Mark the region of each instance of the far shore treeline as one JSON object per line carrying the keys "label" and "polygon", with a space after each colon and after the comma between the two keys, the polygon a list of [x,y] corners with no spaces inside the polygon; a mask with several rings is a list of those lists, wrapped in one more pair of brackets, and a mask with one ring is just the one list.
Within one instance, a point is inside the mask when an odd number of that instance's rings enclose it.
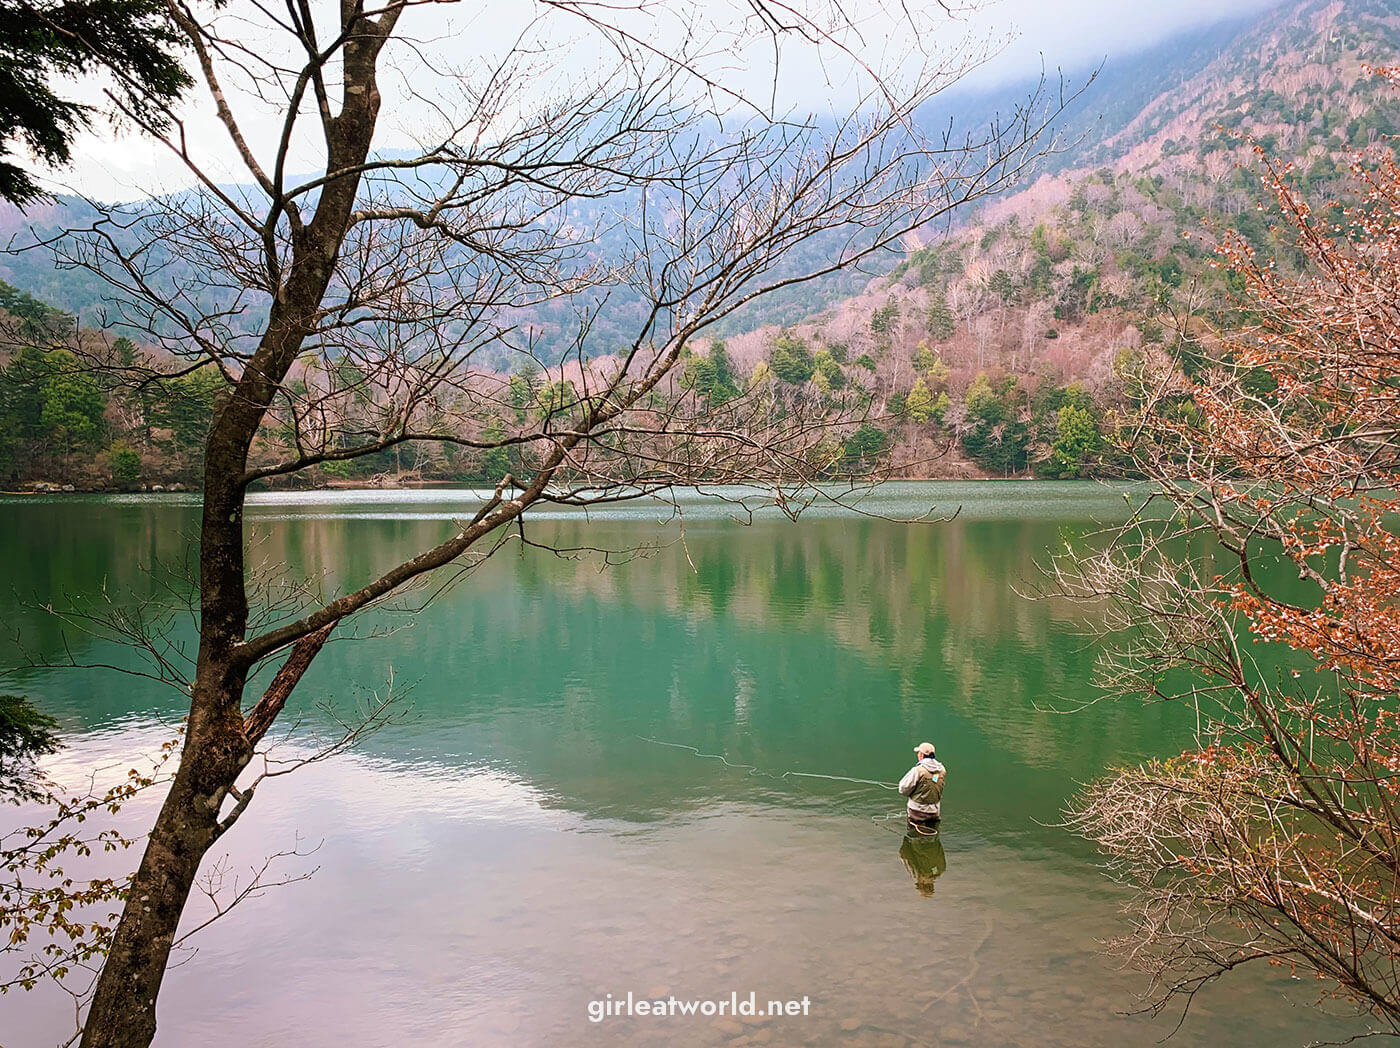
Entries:
{"label": "far shore treeline", "polygon": [[[1117,419],[1137,414],[1141,374],[1169,365],[1185,382],[1208,369],[1222,342],[1254,322],[1239,306],[1239,280],[1220,264],[1214,246],[1230,235],[1291,273],[1303,259],[1277,237],[1280,213],[1259,155],[1290,161],[1290,182],[1334,213],[1345,205],[1358,152],[1385,147],[1400,126],[1400,102],[1381,76],[1359,61],[1393,52],[1395,28],[1366,4],[1309,44],[1265,21],[1177,91],[1164,94],[1106,139],[1071,144],[1061,166],[962,217],[956,228],[909,235],[901,258],[858,293],[834,303],[817,294],[806,310],[788,300],[743,314],[753,330],[693,340],[671,381],[690,391],[697,410],[722,415],[726,404],[756,398],[827,427],[817,474],[901,478],[1078,478],[1133,474],[1116,439]],[[198,486],[205,435],[225,379],[210,365],[192,371],[133,330],[95,326],[90,291],[73,268],[55,267],[40,292],[0,281],[0,488],[13,491],[48,485],[98,491]],[[444,406],[442,418],[473,418],[461,442],[405,442],[364,456],[322,463],[280,483],[345,486],[427,483],[491,484],[531,466],[509,437],[586,399],[584,367],[560,341],[546,310],[524,308],[510,318],[525,348],[480,354],[480,374],[495,391],[488,407]],[[335,374],[296,374],[293,398],[307,394],[326,417],[295,420],[297,425],[368,434],[392,432],[396,394],[343,356]],[[586,359],[603,367],[619,346],[589,345]],[[63,198],[45,212],[50,226],[78,202]],[[1346,56],[1319,62],[1319,51],[1341,41]],[[1181,403],[1182,423],[1195,426],[1190,403]]]}
{"label": "far shore treeline", "polygon": [[[833,426],[826,453],[832,478],[860,473],[907,479],[1028,477],[1062,479],[1122,474],[1124,464],[1110,452],[1114,418],[1131,405],[1133,378],[1149,354],[1172,353],[1189,375],[1200,362],[1199,342],[1168,331],[1167,319],[1190,290],[1192,319],[1204,330],[1226,315],[1229,290],[1203,250],[1176,229],[1199,219],[1202,207],[1184,205],[1185,190],[1148,179],[1117,179],[1103,172],[1090,178],[1065,205],[1032,226],[1011,216],[932,246],[916,248],[887,278],[803,324],[711,340],[690,347],[677,381],[713,410],[741,397],[768,396],[796,411],[817,415],[840,404],[850,423]],[[170,377],[170,361],[127,335],[84,327],[70,314],[0,281],[0,472],[6,489],[145,490],[198,485],[204,440],[224,379],[212,366]],[[325,463],[296,482],[339,486],[493,482],[521,465],[512,449],[407,443],[351,461]],[[567,407],[578,398],[579,365],[529,359],[498,379],[503,396],[481,435],[491,438]],[[1147,197],[1166,204],[1172,233],[1139,230],[1096,267],[1079,265],[1105,225],[1121,227]],[[355,423],[369,431],[395,408],[391,397],[355,379],[355,362],[346,360],[336,385],[364,392],[335,402],[336,425]],[[1262,240],[1265,227],[1258,220],[1247,232]]]}
{"label": "far shore treeline", "polygon": [[[947,477],[1082,477],[1107,468],[1103,430],[1112,398],[1077,381],[1062,385],[1002,368],[982,370],[960,383],[940,352],[956,329],[938,302],[911,323],[900,320],[901,291],[923,296],[924,287],[898,284],[898,276],[857,337],[838,343],[820,329],[772,329],[739,339],[746,357],[737,359],[723,339],[690,348],[678,381],[700,401],[721,409],[726,402],[769,390],[812,411],[855,400],[861,404],[860,420],[832,428],[829,473],[834,479],[856,471],[912,479]],[[128,337],[82,328],[74,317],[0,282],[0,467],[10,490],[144,490],[198,485],[204,439],[225,380],[209,367],[181,375],[140,377],[151,352]],[[511,451],[408,443],[348,463],[326,462],[310,480],[328,486],[428,482],[493,483],[519,465]],[[568,407],[577,397],[577,366],[543,367],[531,361],[499,378],[504,390],[499,431]],[[375,414],[389,409],[370,393],[347,406],[372,427]]]}

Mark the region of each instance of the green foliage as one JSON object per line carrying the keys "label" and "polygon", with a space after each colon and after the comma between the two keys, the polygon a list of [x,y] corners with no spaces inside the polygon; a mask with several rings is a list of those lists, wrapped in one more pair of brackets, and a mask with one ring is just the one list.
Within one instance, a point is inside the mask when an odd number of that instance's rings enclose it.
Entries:
{"label": "green foliage", "polygon": [[1327,153],[1316,159],[1303,178],[1302,183],[1304,190],[1310,193],[1317,193],[1323,185],[1333,182],[1344,174],[1344,170],[1338,166],[1333,157]]}
{"label": "green foliage", "polygon": [[[494,486],[508,473],[518,473],[518,453],[507,447],[493,447],[486,450],[482,454],[477,478]],[[506,432],[497,422],[483,430],[482,438],[487,441],[500,441],[506,438]]]}
{"label": "green foliage", "polygon": [[934,351],[925,343],[920,343],[915,355],[913,363],[916,369],[921,372],[928,381],[931,388],[937,389],[945,384],[950,376],[951,371],[938,353]]}
{"label": "green foliage", "polygon": [[1014,301],[1017,293],[1017,286],[1010,273],[1004,269],[998,269],[994,274],[989,283],[989,288],[1004,304],[1009,305]]}
{"label": "green foliage", "polygon": [[985,416],[994,409],[999,410],[999,399],[997,394],[993,389],[986,373],[979,373],[969,387],[964,397],[964,401],[970,413],[977,414]]}
{"label": "green foliage", "polygon": [[986,374],[981,372],[969,387],[965,399],[967,414],[967,427],[962,436],[963,449],[987,471],[1006,475],[1019,474],[1025,471],[1029,463],[1030,429],[1022,415],[1024,396],[1014,377],[1008,377],[994,386]]}
{"label": "green foliage", "polygon": [[0,458],[7,469],[14,467],[16,459],[41,439],[39,419],[42,411],[40,388],[44,377],[40,369],[44,355],[38,350],[26,348],[17,355],[0,375]]}
{"label": "green foliage", "polygon": [[812,354],[803,340],[785,333],[777,338],[769,355],[768,363],[771,370],[781,381],[795,385],[806,382],[813,376],[815,369],[815,361]]}
{"label": "green foliage", "polygon": [[526,361],[510,378],[508,384],[508,395],[510,403],[516,410],[518,420],[523,422],[528,409],[535,404],[540,391],[541,381],[541,369],[532,361]]}
{"label": "green foliage", "polygon": [[899,306],[897,300],[891,298],[886,304],[873,312],[870,323],[870,330],[878,336],[888,336],[892,331],[893,327],[899,316]]}
{"label": "green foliage", "polygon": [[185,375],[161,381],[159,397],[152,406],[150,419],[152,426],[168,432],[167,444],[176,452],[194,461],[202,459],[204,445],[215,414],[218,397],[226,390],[222,374],[212,367],[204,367]]}
{"label": "green foliage", "polygon": [[75,322],[72,316],[41,301],[0,280],[0,308],[20,321],[18,334],[24,339],[36,343],[53,343],[73,331]]}
{"label": "green foliage", "polygon": [[938,284],[947,264],[957,265],[956,251],[950,250],[947,245],[936,245],[918,249],[908,258],[908,266],[918,269],[918,284],[927,287],[933,287]]}
{"label": "green foliage", "polygon": [[718,406],[738,395],[738,390],[728,356],[726,344],[722,341],[715,341],[708,356],[688,354],[682,367],[681,382],[683,387],[693,390],[712,404]]}
{"label": "green foliage", "polygon": [[107,454],[109,465],[114,483],[123,488],[131,488],[140,483],[142,472],[142,459],[139,452],[124,441],[116,441],[108,449]]}
{"label": "green foliage", "polygon": [[1098,268],[1082,269],[1076,266],[1073,270],[1069,283],[1061,292],[1055,306],[1054,314],[1057,319],[1066,320],[1077,320],[1099,309],[1098,288],[1100,276]]}
{"label": "green foliage", "polygon": [[1042,255],[1037,257],[1026,277],[1025,286],[1027,294],[1035,300],[1043,300],[1050,297],[1053,289],[1054,268],[1049,258]]}
{"label": "green foliage", "polygon": [[89,124],[93,109],[77,101],[60,97],[51,85],[110,71],[121,105],[149,126],[164,126],[166,108],[191,82],[179,55],[180,39],[161,0],[75,0],[57,4],[6,3],[0,16],[0,162],[0,198],[19,204],[45,195],[27,172],[5,159],[19,149],[53,165],[68,162],[73,136]]}
{"label": "green foliage", "polygon": [[96,378],[76,369],[76,360],[65,351],[55,351],[50,355],[69,358],[47,378],[41,387],[42,407],[40,414],[40,425],[56,448],[67,454],[95,444],[101,435],[106,398]]}
{"label": "green foliage", "polygon": [[1275,393],[1278,387],[1278,381],[1274,374],[1265,367],[1254,367],[1244,373],[1241,379],[1241,387],[1244,392],[1253,397],[1260,398],[1266,398]]}
{"label": "green foliage", "polygon": [[558,382],[545,384],[538,392],[536,398],[536,406],[543,415],[551,415],[569,412],[578,406],[580,398],[572,381],[563,380]]}
{"label": "green foliage", "polygon": [[937,290],[930,294],[930,303],[926,318],[926,328],[929,338],[935,341],[944,341],[952,337],[956,330],[955,319],[941,290]]}
{"label": "green foliage", "polygon": [[1058,410],[1056,425],[1056,438],[1053,443],[1047,469],[1050,475],[1061,478],[1079,477],[1084,475],[1091,456],[1102,448],[1103,442],[1092,414],[1085,408],[1069,402]]}
{"label": "green foliage", "polygon": [[905,412],[915,423],[928,423],[934,419],[935,405],[935,399],[922,376],[917,378],[907,395],[905,406]]}
{"label": "green foliage", "polygon": [[340,480],[349,479],[361,473],[361,463],[354,459],[338,459],[323,462],[320,467],[325,476]]}
{"label": "green foliage", "polygon": [[854,361],[854,366],[858,367],[871,372],[876,371],[877,367],[876,362],[872,356],[868,354],[863,354]]}
{"label": "green foliage", "polygon": [[879,428],[866,422],[847,438],[843,445],[843,463],[848,473],[859,474],[869,472],[887,453],[891,443],[889,435]]}
{"label": "green foliage", "polygon": [[817,352],[814,358],[814,379],[819,389],[824,393],[829,393],[844,387],[846,383],[846,377],[840,365],[828,351],[824,349]]}
{"label": "green foliage", "polygon": [[54,453],[67,454],[95,444],[101,436],[107,398],[97,380],[80,365],[76,357],[66,350],[25,346],[16,356],[0,378],[0,420],[5,431],[4,456],[12,460],[21,452],[40,459]]}
{"label": "green foliage", "polygon": [[33,765],[37,758],[56,752],[62,745],[56,733],[58,722],[37,710],[24,696],[0,694],[0,799],[14,802],[37,799],[41,794]]}
{"label": "green foliage", "polygon": [[1061,261],[1067,257],[1069,252],[1069,244],[1059,235],[1044,223],[1040,223],[1033,229],[1030,242],[1032,249],[1040,259],[1050,263]]}

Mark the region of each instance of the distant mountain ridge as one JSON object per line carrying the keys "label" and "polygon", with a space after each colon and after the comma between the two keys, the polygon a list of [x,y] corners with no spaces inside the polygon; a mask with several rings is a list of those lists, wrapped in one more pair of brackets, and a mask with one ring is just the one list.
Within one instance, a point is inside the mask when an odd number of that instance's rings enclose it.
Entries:
{"label": "distant mountain ridge", "polygon": [[[1173,79],[1191,75],[1243,31],[1247,23],[1228,19],[1207,28],[1196,30],[1120,61],[1109,60],[1062,123],[1061,132],[1072,145],[1065,153],[1047,158],[1043,167],[1051,171],[1084,165],[1099,148],[1103,136],[1121,134],[1136,111],[1134,100]],[[107,285],[99,277],[78,268],[57,268],[47,252],[41,249],[0,255],[0,279],[77,316],[88,326],[105,326],[116,321]],[[798,286],[758,301],[727,320],[720,333],[732,334],[766,324],[797,322],[828,303],[860,292],[872,277],[887,272],[900,262],[897,252],[870,261],[863,271],[841,272],[817,283]],[[25,212],[0,204],[0,243],[14,247],[51,237],[67,226],[83,226],[99,219],[99,213],[79,198],[63,196],[52,202],[33,206]],[[989,91],[950,91],[926,114],[929,127],[970,128],[983,122],[992,112],[1008,110],[1035,86],[1029,82]],[[565,302],[536,307],[520,319],[534,330],[547,355],[557,355],[572,337],[572,308]],[[609,352],[628,331],[632,311],[625,295],[611,299],[612,318],[604,317],[594,332],[594,352]],[[1069,89],[1081,88],[1092,70],[1082,69],[1069,74]]]}
{"label": "distant mountain ridge", "polygon": [[[1105,114],[1099,141],[1087,139],[1026,188],[984,205],[964,226],[920,245],[887,275],[800,321],[731,337],[726,350],[737,372],[793,355],[795,345],[863,362],[896,421],[889,427],[894,449],[909,453],[949,440],[990,474],[1015,475],[1046,469],[1062,476],[1055,443],[1081,433],[1080,448],[1096,447],[1093,432],[1131,392],[1124,379],[1146,358],[1164,358],[1188,373],[1201,366],[1200,347],[1179,338],[1181,329],[1201,334],[1237,322],[1228,276],[1214,265],[1213,243],[1229,231],[1286,267],[1291,255],[1273,231],[1275,201],[1263,180],[1254,145],[1291,167],[1298,185],[1319,208],[1348,191],[1349,161],[1363,150],[1393,150],[1400,127],[1400,100],[1388,82],[1365,68],[1394,64],[1400,52],[1400,3],[1377,0],[1310,0],[1180,42],[1183,65],[1153,74],[1156,91],[1135,113]],[[1113,74],[1091,89],[1112,96]]]}
{"label": "distant mountain ridge", "polygon": [[[1180,334],[1202,335],[1237,322],[1228,275],[1214,265],[1213,242],[1228,230],[1287,267],[1290,257],[1271,226],[1274,197],[1260,177],[1253,144],[1289,162],[1300,187],[1322,208],[1347,191],[1350,159],[1366,151],[1391,150],[1400,128],[1400,98],[1367,65],[1390,65],[1400,53],[1400,0],[1309,0],[1245,22],[1223,23],[1105,67],[1063,129],[1072,142],[1026,188],[985,204],[951,231],[933,230],[880,274],[848,272],[820,287],[806,286],[732,319],[729,329],[689,347],[677,380],[716,403],[745,390],[794,404],[820,405],[853,394],[870,407],[872,421],[851,432],[833,432],[832,461],[863,466],[878,462],[908,476],[1084,476],[1118,469],[1106,438],[1114,410],[1131,402],[1131,375],[1150,362],[1192,373],[1202,366],[1201,346]],[[107,411],[108,460],[137,453],[169,475],[194,475],[200,441],[179,436],[201,413],[150,424],[152,410]],[[0,280],[71,310],[93,293],[74,273],[36,265],[36,255],[19,255],[31,279],[0,267]],[[516,413],[534,411],[577,376],[564,367],[508,377]],[[463,455],[426,465],[439,480],[499,476],[498,464]],[[561,301],[520,315],[547,349],[551,331],[568,331]],[[11,232],[33,236],[85,213],[72,205],[33,213]],[[626,329],[632,304],[619,295],[598,327],[597,352],[615,350],[609,323]],[[994,98],[985,93],[959,101],[980,114]],[[356,467],[394,472],[398,462],[366,462]],[[353,482],[360,474],[327,470],[325,479]],[[489,423],[507,432],[516,420],[509,412]],[[123,424],[127,415],[148,417],[143,430]],[[929,120],[965,119],[949,108]],[[14,293],[8,298],[32,312],[38,307]],[[187,390],[192,404],[211,392]]]}

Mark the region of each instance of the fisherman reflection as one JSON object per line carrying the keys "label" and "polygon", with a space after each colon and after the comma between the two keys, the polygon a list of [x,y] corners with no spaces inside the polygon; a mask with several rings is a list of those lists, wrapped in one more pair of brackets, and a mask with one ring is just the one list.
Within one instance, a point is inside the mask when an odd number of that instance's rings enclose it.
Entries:
{"label": "fisherman reflection", "polygon": [[939,829],[925,829],[911,825],[901,844],[899,855],[905,867],[913,878],[916,889],[921,896],[928,897],[934,895],[936,879],[946,871],[946,857]]}

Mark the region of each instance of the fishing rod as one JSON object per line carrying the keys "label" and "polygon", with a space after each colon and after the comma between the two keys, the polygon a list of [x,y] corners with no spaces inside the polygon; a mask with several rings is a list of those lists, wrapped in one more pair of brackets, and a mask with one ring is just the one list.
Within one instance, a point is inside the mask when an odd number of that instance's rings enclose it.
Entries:
{"label": "fishing rod", "polygon": [[[848,776],[790,771],[779,773],[766,772],[754,765],[731,762],[724,754],[706,753],[693,746],[637,735],[637,739],[646,743],[689,751],[699,758],[718,760],[727,767],[744,772],[748,775],[779,781],[792,777],[817,779],[844,782],[894,791],[899,787],[895,784]],[[902,812],[868,816],[874,823],[881,824],[896,819],[903,819],[907,816]],[[880,825],[881,829],[897,832],[887,825]],[[847,814],[856,814],[847,810]]]}
{"label": "fishing rod", "polygon": [[747,770],[750,774],[768,778],[779,779],[790,777],[816,778],[875,786],[889,790],[897,790],[897,785],[873,780],[844,776],[794,771],[787,771],[777,774],[762,771],[753,765],[732,763],[721,754],[704,753],[695,747],[637,735],[638,740],[658,745],[687,750],[702,758],[719,760],[727,766],[736,770]]}

